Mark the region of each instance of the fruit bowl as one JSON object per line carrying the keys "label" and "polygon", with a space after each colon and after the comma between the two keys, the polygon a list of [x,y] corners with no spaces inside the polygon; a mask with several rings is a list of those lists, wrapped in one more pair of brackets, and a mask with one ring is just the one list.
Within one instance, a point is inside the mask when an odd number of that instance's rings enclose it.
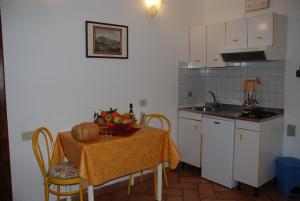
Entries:
{"label": "fruit bowl", "polygon": [[103,127],[99,126],[100,130],[100,134],[103,135],[109,135],[118,134],[127,133],[131,131],[132,129],[133,127],[134,129],[134,124],[132,125],[117,125],[110,127]]}
{"label": "fruit bowl", "polygon": [[126,133],[130,131],[134,126],[136,121],[134,117],[134,115],[130,115],[127,113],[121,114],[117,112],[117,109],[115,109],[109,108],[111,109],[107,111],[95,112],[94,116],[94,120],[99,126],[100,130],[100,134],[105,135],[109,135],[119,133]]}

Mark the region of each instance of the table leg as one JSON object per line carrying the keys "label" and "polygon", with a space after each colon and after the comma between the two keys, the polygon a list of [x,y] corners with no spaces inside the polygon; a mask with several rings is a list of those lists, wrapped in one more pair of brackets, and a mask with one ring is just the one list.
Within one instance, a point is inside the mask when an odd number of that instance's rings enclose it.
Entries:
{"label": "table leg", "polygon": [[162,199],[162,163],[158,164],[160,165],[157,165],[157,189],[156,199],[157,201],[161,201]]}
{"label": "table leg", "polygon": [[131,186],[134,186],[134,175],[132,173],[130,181]]}
{"label": "table leg", "polygon": [[94,190],[92,185],[89,185],[88,188],[88,201],[94,201]]}

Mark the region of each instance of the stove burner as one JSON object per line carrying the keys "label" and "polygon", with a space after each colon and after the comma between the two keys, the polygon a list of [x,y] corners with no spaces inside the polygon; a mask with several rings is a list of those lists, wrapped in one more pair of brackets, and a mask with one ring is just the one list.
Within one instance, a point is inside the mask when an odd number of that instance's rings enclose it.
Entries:
{"label": "stove burner", "polygon": [[277,115],[276,113],[268,111],[256,110],[252,110],[254,111],[243,111],[242,114],[239,115],[239,117],[242,117],[256,119],[263,119],[271,117]]}

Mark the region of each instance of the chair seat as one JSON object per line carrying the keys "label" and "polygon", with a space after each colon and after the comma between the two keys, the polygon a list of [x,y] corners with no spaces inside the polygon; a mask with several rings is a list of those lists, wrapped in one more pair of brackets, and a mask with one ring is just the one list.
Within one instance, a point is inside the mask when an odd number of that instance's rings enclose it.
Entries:
{"label": "chair seat", "polygon": [[59,179],[68,179],[75,178],[77,177],[77,173],[78,169],[71,163],[67,162],[62,162],[64,163],[58,163],[60,164],[52,165],[49,169],[47,174],[49,178],[50,177],[51,177]]}

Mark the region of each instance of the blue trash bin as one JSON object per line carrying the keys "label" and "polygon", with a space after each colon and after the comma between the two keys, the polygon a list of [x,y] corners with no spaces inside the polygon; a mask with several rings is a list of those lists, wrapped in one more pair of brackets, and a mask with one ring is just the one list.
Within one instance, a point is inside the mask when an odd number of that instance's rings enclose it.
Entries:
{"label": "blue trash bin", "polygon": [[294,188],[300,188],[300,160],[292,157],[280,157],[276,159],[276,169],[277,181],[277,185],[281,194],[286,198],[290,196],[290,195],[295,196],[299,196],[300,194],[291,193]]}

